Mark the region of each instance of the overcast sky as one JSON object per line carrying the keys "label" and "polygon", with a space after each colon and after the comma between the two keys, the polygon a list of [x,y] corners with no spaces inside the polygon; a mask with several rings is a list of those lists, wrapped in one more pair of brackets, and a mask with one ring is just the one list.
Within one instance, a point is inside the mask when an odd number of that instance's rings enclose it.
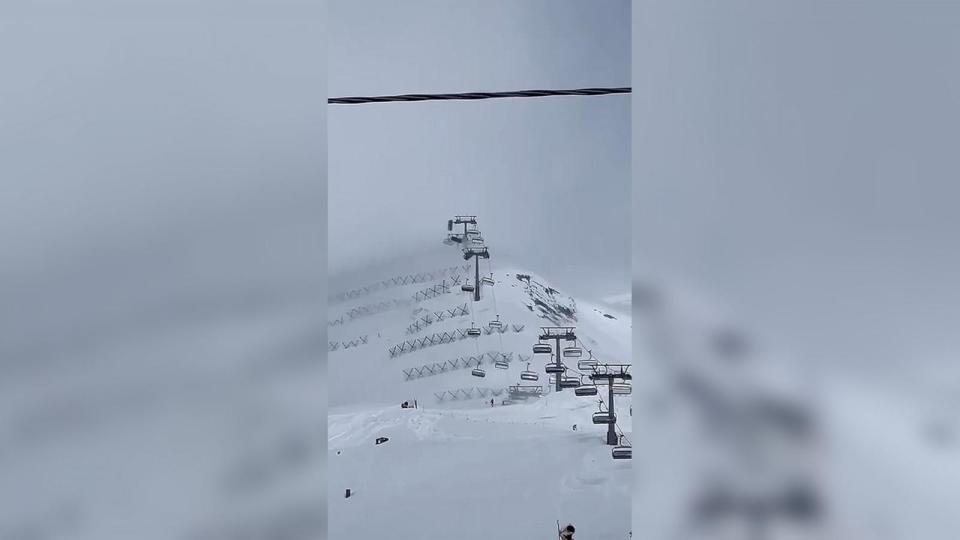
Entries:
{"label": "overcast sky", "polygon": [[[331,106],[329,112],[329,260],[332,275],[401,253],[435,248],[444,236],[446,220],[456,214],[476,214],[494,258],[501,256],[556,281],[560,289],[596,296],[624,293],[629,289],[630,97],[621,95],[485,101]],[[335,0],[330,5],[329,95],[334,96],[612,86],[630,86],[630,6],[628,1],[488,0],[406,2]]]}
{"label": "overcast sky", "polygon": [[[249,418],[270,416],[270,427],[282,429],[299,418],[324,432],[325,385],[318,367],[325,349],[325,57],[323,28],[316,4],[299,0],[82,2],[0,2],[0,455],[0,533],[101,538],[186,538],[189,531],[243,518],[249,528],[255,499],[245,499],[241,510],[225,500],[200,502],[203,493],[222,493],[223,471],[242,463],[251,446],[275,436],[242,425]],[[285,497],[278,511],[298,503],[323,510],[325,489],[298,497],[288,485],[270,490]],[[322,456],[296,477],[323,487]],[[283,407],[297,391],[292,380],[309,386],[309,405]],[[54,516],[65,506],[78,512],[69,524]],[[275,374],[289,386],[269,397]],[[244,377],[258,362],[267,367],[257,377]],[[119,514],[106,502],[123,499],[125,510]]]}
{"label": "overcast sky", "polygon": [[314,11],[294,3],[249,3],[226,10],[221,2],[162,4],[144,0],[137,11],[92,4],[81,14],[70,9],[10,8],[0,20],[0,160],[2,164],[0,293],[1,361],[13,361],[20,347],[57,349],[56,343],[80,336],[123,336],[135,326],[153,328],[217,303],[238,301],[243,295],[315,296],[324,283],[316,274],[324,265],[323,239],[325,191],[324,121],[322,65],[311,71],[293,51],[322,50]]}
{"label": "overcast sky", "polygon": [[636,179],[633,254],[636,268],[656,266],[699,287],[749,320],[755,329],[808,359],[877,369],[896,368],[899,376],[955,364],[960,340],[960,253],[957,236],[960,226],[957,142],[960,138],[960,77],[956,68],[960,50],[960,4],[948,2],[734,2],[649,2],[636,14],[634,70],[635,93],[633,155]]}

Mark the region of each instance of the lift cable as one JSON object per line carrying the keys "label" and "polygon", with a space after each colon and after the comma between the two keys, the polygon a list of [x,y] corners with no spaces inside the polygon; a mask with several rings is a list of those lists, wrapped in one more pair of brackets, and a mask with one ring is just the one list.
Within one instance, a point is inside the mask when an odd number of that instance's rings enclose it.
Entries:
{"label": "lift cable", "polygon": [[627,94],[632,92],[632,87],[615,87],[613,88],[591,88],[552,90],[530,90],[491,92],[450,93],[438,94],[412,94],[369,96],[343,97],[328,98],[328,104],[360,104],[394,102],[404,102],[446,100],[474,100],[504,98],[520,98],[558,96],[590,96],[614,94]]}

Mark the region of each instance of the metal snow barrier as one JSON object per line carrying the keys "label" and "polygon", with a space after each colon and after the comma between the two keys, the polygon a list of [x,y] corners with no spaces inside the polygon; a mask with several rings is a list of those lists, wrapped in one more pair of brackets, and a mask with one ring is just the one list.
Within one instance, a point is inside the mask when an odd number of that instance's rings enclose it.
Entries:
{"label": "metal snow barrier", "polygon": [[[468,338],[467,329],[455,329],[454,331],[437,333],[424,337],[406,341],[388,348],[388,353],[391,358],[399,356],[406,353],[437,345],[450,343]],[[511,328],[505,326],[498,330],[501,334],[512,330]]]}
{"label": "metal snow barrier", "polygon": [[387,288],[439,280],[451,275],[452,274],[465,273],[471,269],[471,265],[458,265],[438,269],[433,271],[397,276],[390,278],[362,287],[342,292],[328,297],[328,304],[334,304],[362,297]]}
{"label": "metal snow barrier", "polygon": [[506,353],[502,353],[498,351],[491,351],[477,356],[469,356],[459,357],[441,362],[434,363],[402,370],[405,381],[409,381],[436,375],[450,371],[462,369],[468,369],[480,366],[486,362],[492,364],[500,360],[510,363],[513,359],[513,352]]}
{"label": "metal snow barrier", "polygon": [[422,301],[437,297],[444,294],[449,294],[451,291],[450,286],[445,279],[440,283],[416,292],[412,297],[415,302],[422,302]]}
{"label": "metal snow barrier", "polygon": [[507,388],[492,388],[469,387],[465,388],[460,388],[453,390],[448,390],[433,393],[437,402],[452,401],[460,401],[496,397],[504,394]]}
{"label": "metal snow barrier", "polygon": [[368,335],[363,335],[349,341],[332,341],[328,342],[328,350],[331,352],[337,351],[342,347],[343,350],[368,344]]}
{"label": "metal snow barrier", "polygon": [[344,325],[357,319],[367,316],[378,314],[388,310],[409,305],[414,303],[411,299],[404,298],[402,299],[395,299],[356,307],[342,314],[336,318],[328,321],[328,326],[333,327],[333,326]]}
{"label": "metal snow barrier", "polygon": [[435,323],[449,318],[469,315],[470,313],[467,302],[462,305],[452,309],[436,311],[431,314],[428,314],[421,317],[407,328],[407,334],[413,334],[423,330],[428,326]]}

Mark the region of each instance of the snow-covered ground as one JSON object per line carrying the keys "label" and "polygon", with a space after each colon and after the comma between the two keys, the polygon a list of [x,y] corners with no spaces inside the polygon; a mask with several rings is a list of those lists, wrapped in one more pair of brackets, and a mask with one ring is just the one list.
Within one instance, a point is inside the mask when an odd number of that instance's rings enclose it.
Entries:
{"label": "snow-covered ground", "polygon": [[[528,270],[493,258],[493,267],[481,259],[481,276],[493,274],[496,285],[484,288],[480,303],[454,283],[451,292],[410,304],[404,302],[434,284],[473,277],[458,249],[450,245],[435,256],[376,269],[363,276],[352,276],[355,286],[459,265],[459,269],[435,280],[388,287],[328,306],[331,320],[362,306],[396,306],[330,326],[330,342],[357,344],[332,351],[329,357],[330,396],[329,439],[329,538],[363,540],[387,537],[481,539],[493,536],[505,539],[549,538],[556,534],[556,521],[573,523],[583,539],[629,539],[633,474],[630,460],[614,460],[605,442],[606,426],[593,425],[590,416],[599,409],[597,397],[577,397],[571,389],[553,392],[544,369],[547,357],[531,353],[541,326],[574,326],[582,345],[603,363],[630,364],[631,317],[608,306],[564,296],[562,284],[552,283]],[[498,316],[509,330],[455,340],[392,355],[389,350],[409,340],[475,326],[484,327]],[[504,404],[507,387],[518,384],[543,385],[543,398]],[[616,396],[617,428],[629,439],[631,435],[630,395]],[[419,329],[410,326],[426,315],[466,304],[471,314],[435,320]],[[485,378],[471,375],[472,368],[451,367],[450,360],[475,358],[484,354]],[[445,363],[449,369],[410,378],[404,371]],[[494,368],[488,353],[513,353],[507,369]],[[557,317],[556,305],[574,309],[576,321],[557,318],[554,322],[541,315]],[[530,357],[530,369],[540,374],[537,382],[520,381],[520,372],[528,368],[521,356]],[[419,409],[402,409],[399,403],[416,399]],[[377,437],[387,437],[389,441],[376,445]],[[529,274],[531,283],[517,277]],[[576,369],[576,359],[565,362]]]}

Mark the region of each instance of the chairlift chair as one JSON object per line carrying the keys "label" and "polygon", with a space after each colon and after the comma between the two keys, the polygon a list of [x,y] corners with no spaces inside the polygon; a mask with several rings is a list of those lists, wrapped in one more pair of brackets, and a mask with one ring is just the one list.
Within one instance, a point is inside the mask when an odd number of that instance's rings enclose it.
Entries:
{"label": "chairlift chair", "polygon": [[621,445],[623,446],[615,446],[612,450],[612,459],[632,459],[632,446]]}
{"label": "chairlift chair", "polygon": [[475,245],[481,245],[485,242],[484,241],[482,237],[476,236],[471,239],[471,243]]}
{"label": "chairlift chair", "polygon": [[552,347],[548,344],[538,343],[533,346],[533,352],[536,354],[548,354],[552,353]]}
{"label": "chairlift chair", "polygon": [[579,360],[577,365],[579,370],[593,370],[598,364],[597,359],[582,359],[584,360]]}
{"label": "chairlift chair", "polygon": [[578,388],[581,384],[580,380],[576,377],[562,376],[560,380],[560,388]]}
{"label": "chairlift chair", "polygon": [[545,367],[545,371],[550,374],[563,373],[566,369],[562,364],[552,363],[548,363]]}
{"label": "chairlift chair", "polygon": [[608,411],[599,411],[592,414],[592,424],[614,424],[616,421],[616,415]]}
{"label": "chairlift chair", "polygon": [[575,395],[580,397],[591,396],[596,396],[598,392],[597,386],[593,385],[581,385],[575,389]]}
{"label": "chairlift chair", "polygon": [[468,280],[461,286],[461,290],[464,292],[474,292],[475,288],[474,285],[470,284]]}
{"label": "chairlift chair", "polygon": [[563,357],[579,358],[582,354],[582,349],[578,347],[567,347],[563,349]]}
{"label": "chairlift chair", "polygon": [[537,381],[539,377],[538,373],[529,369],[530,363],[527,364],[527,369],[521,372],[520,376],[521,380],[532,381]]}
{"label": "chairlift chair", "polygon": [[618,395],[628,395],[632,393],[632,385],[623,383],[614,383],[612,387],[613,394]]}
{"label": "chairlift chair", "polygon": [[484,284],[492,286],[495,284],[494,278],[491,276],[485,276],[481,278],[481,282]]}
{"label": "chairlift chair", "polygon": [[467,335],[472,337],[476,337],[480,336],[482,332],[480,328],[474,327],[473,326],[465,331]]}
{"label": "chairlift chair", "polygon": [[506,360],[500,359],[495,362],[495,367],[499,369],[509,369],[509,364]]}
{"label": "chairlift chair", "polygon": [[493,321],[492,321],[487,325],[491,328],[499,329],[503,328],[503,324],[499,319],[499,315],[497,315],[497,319]]}
{"label": "chairlift chair", "polygon": [[471,374],[476,377],[485,377],[485,370],[479,367],[477,367],[472,370]]}

